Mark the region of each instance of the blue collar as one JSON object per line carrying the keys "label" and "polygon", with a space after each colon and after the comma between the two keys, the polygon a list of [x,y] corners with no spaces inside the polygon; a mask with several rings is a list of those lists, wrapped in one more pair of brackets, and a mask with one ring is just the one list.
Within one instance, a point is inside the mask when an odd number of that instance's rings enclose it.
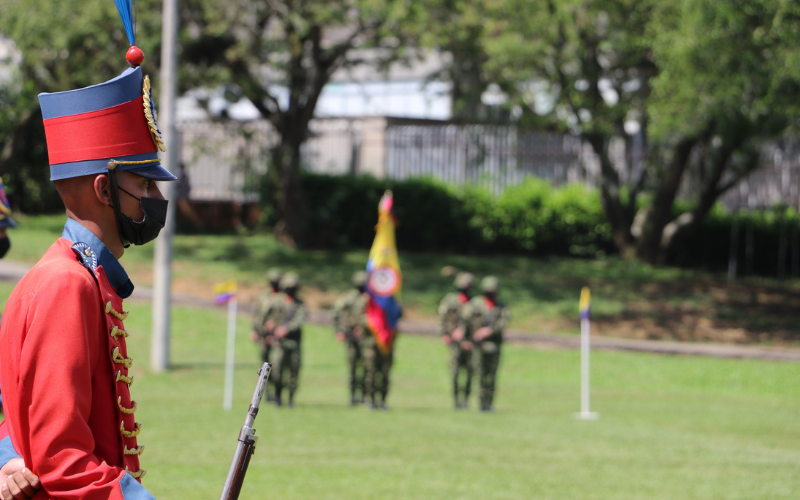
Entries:
{"label": "blue collar", "polygon": [[62,237],[74,243],[82,242],[88,245],[97,257],[98,264],[103,267],[109,282],[119,296],[124,299],[129,297],[133,293],[134,285],[130,280],[126,272],[117,259],[101,240],[96,235],[76,221],[68,217],[62,233]]}

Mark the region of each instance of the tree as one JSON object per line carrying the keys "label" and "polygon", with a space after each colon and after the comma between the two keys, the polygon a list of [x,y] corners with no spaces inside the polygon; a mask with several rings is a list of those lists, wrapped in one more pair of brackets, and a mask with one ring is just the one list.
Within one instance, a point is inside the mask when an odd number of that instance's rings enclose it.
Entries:
{"label": "tree", "polygon": [[269,174],[276,191],[279,222],[276,227],[276,235],[285,242],[302,246],[308,242],[309,205],[300,178],[302,144],[309,138],[309,123],[313,117],[321,92],[335,71],[345,66],[365,63],[357,51],[367,48],[381,49],[388,59],[399,47],[397,23],[414,6],[398,0],[270,0],[266,1],[190,0],[182,4],[182,20],[184,28],[182,60],[190,65],[185,72],[188,80],[208,84],[215,81],[235,85],[273,126],[280,138],[270,153]]}
{"label": "tree", "polygon": [[[800,11],[794,3],[768,0],[738,3],[687,0],[676,5],[660,4],[655,16],[660,20],[649,29],[660,74],[652,81],[653,95],[648,109],[654,143],[673,145],[673,159],[658,171],[654,199],[643,219],[641,234],[637,246],[638,255],[648,261],[657,261],[667,256],[675,242],[695,231],[721,195],[759,166],[761,148],[766,141],[779,137],[793,127],[799,114],[795,96],[800,88],[800,67],[797,63],[800,46],[796,28]],[[673,204],[677,191],[676,180],[684,176],[690,168],[698,180],[693,209],[673,219]]]}
{"label": "tree", "polygon": [[[582,135],[600,159],[601,173],[600,186],[604,208],[618,248],[625,254],[635,253],[649,263],[663,260],[677,240],[697,228],[720,195],[758,166],[758,153],[764,141],[785,132],[797,115],[797,107],[790,99],[798,84],[796,22],[798,9],[790,2],[763,0],[752,2],[715,2],[711,0],[686,0],[679,2],[657,2],[649,0],[508,0],[495,3],[484,31],[494,79],[502,81],[529,114],[545,115],[562,128]],[[628,161],[622,166],[612,164],[609,148],[615,138],[632,141],[624,126],[638,122],[649,155],[643,169]],[[691,211],[674,218],[675,201],[689,171],[700,181]],[[532,95],[531,88],[550,97],[549,105],[541,106],[541,96]]]}

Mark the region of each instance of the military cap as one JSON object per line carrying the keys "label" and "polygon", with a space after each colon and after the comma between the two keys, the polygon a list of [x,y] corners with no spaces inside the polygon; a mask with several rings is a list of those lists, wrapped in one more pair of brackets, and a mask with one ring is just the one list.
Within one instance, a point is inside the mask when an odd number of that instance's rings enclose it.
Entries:
{"label": "military cap", "polygon": [[356,271],[352,276],[352,282],[354,286],[365,286],[367,279],[367,273],[364,271]]}
{"label": "military cap", "polygon": [[296,288],[299,286],[300,282],[299,277],[296,273],[292,272],[288,272],[281,277],[280,284],[281,289],[285,289]]}
{"label": "military cap", "polygon": [[482,292],[487,293],[496,293],[499,288],[499,283],[498,279],[494,276],[487,276],[483,278],[481,284],[481,288]]}
{"label": "military cap", "polygon": [[266,278],[268,282],[279,282],[283,276],[283,272],[280,268],[274,267],[268,270],[266,274]]}
{"label": "military cap", "polygon": [[474,278],[472,274],[468,272],[459,272],[456,276],[454,281],[454,285],[459,289],[466,289],[471,288],[473,284]]}

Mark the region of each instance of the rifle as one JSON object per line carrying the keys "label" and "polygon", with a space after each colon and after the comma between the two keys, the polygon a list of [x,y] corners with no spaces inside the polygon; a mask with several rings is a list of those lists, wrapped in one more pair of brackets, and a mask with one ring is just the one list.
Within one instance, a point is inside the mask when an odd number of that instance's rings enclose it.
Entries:
{"label": "rifle", "polygon": [[220,500],[234,500],[238,499],[249,463],[251,457],[254,453],[256,444],[258,439],[252,426],[259,409],[259,405],[264,391],[271,367],[270,363],[264,363],[258,372],[259,378],[243,425],[239,434],[236,450],[224,484]]}

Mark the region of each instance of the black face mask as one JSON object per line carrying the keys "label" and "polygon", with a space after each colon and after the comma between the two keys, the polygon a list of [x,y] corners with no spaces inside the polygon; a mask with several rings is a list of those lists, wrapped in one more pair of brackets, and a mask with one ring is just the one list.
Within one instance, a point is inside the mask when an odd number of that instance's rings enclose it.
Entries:
{"label": "black face mask", "polygon": [[[137,197],[117,185],[116,174],[115,170],[109,170],[109,179],[112,187],[111,192],[113,203],[112,207],[115,212],[119,236],[125,248],[128,248],[131,244],[142,245],[155,239],[165,224],[166,220],[168,201],[160,199],[144,197]],[[118,192],[120,190],[138,200],[144,213],[144,219],[139,223],[121,212]]]}
{"label": "black face mask", "polygon": [[11,245],[10,243],[10,239],[6,236],[1,238],[0,239],[0,259],[4,257],[7,253],[9,250]]}

